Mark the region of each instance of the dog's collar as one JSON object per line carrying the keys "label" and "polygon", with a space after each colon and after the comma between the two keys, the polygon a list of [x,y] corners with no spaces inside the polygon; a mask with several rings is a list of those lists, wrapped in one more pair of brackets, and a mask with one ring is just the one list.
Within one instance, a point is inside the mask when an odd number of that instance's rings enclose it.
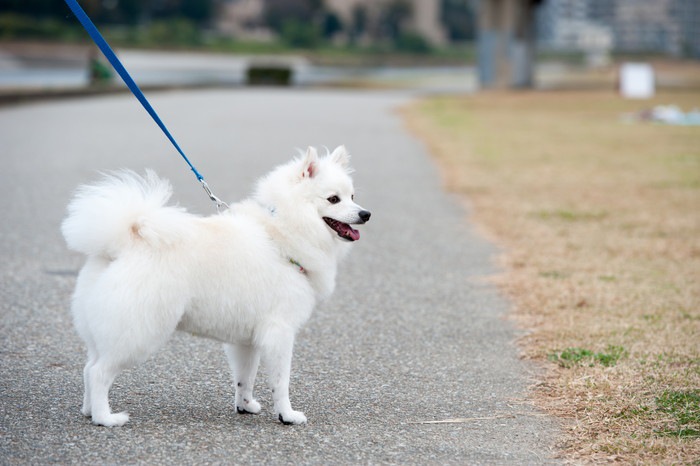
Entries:
{"label": "dog's collar", "polygon": [[[288,262],[297,267],[300,273],[307,275],[307,270],[296,260],[294,258],[288,257]],[[270,215],[274,217],[277,213],[276,208],[275,206],[267,205],[260,203],[260,204],[264,209],[268,211]]]}
{"label": "dog's collar", "polygon": [[297,261],[294,259],[290,257],[289,259],[288,257],[289,262],[297,267],[301,273],[305,275],[307,274],[307,270]]}

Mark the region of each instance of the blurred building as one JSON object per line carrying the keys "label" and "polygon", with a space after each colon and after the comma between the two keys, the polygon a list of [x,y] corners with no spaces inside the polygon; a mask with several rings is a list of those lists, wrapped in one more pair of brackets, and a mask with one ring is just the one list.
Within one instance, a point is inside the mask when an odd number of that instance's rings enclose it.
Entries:
{"label": "blurred building", "polygon": [[700,0],[676,0],[671,7],[672,15],[678,23],[680,28],[681,44],[680,42],[681,53],[685,56],[691,56],[696,58],[700,58]]}
{"label": "blurred building", "polygon": [[667,53],[680,56],[682,39],[680,24],[672,14],[672,7],[676,0],[649,0],[645,1],[635,0],[618,0],[612,23],[614,25],[616,50],[627,52],[643,52],[650,51]]}
{"label": "blurred building", "polygon": [[[539,44],[553,49],[568,50],[584,50],[597,44],[611,48],[613,40],[613,33],[612,28],[608,21],[611,16],[612,8],[604,9],[596,9],[599,3],[594,0],[545,0],[537,13],[537,33]],[[612,6],[613,2],[607,1],[607,7]]]}
{"label": "blurred building", "polygon": [[544,47],[562,50],[588,50],[592,48],[607,46],[616,52],[655,53],[700,57],[700,0],[545,0],[537,13],[538,43]]}

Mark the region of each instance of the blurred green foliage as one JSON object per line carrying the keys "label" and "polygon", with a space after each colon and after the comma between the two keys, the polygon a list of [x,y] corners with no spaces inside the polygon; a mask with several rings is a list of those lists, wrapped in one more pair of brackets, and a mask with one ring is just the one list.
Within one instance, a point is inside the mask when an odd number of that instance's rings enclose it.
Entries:
{"label": "blurred green foliage", "polygon": [[[245,53],[274,53],[292,50],[310,50],[315,53],[349,55],[384,56],[388,54],[429,55],[437,58],[460,57],[459,53],[450,53],[451,46],[445,50],[435,50],[425,38],[411,30],[408,26],[413,4],[405,0],[392,0],[383,4],[378,21],[372,22],[368,13],[362,5],[355,8],[350,18],[344,20],[325,6],[324,0],[266,0],[260,26],[268,28],[276,34],[278,41],[268,42],[243,41],[217,32],[216,23],[225,0],[80,0],[81,5],[111,43],[116,46],[159,48],[206,48],[212,50]],[[71,42],[88,41],[87,36],[65,3],[60,0],[0,0],[0,40],[18,40],[33,39]],[[442,0],[452,10],[456,25],[466,17],[468,0]]]}

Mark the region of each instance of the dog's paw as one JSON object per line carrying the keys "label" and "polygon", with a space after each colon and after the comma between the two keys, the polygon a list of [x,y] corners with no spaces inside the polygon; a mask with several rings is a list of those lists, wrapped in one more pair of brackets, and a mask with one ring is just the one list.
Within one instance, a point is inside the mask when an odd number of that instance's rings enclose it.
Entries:
{"label": "dog's paw", "polygon": [[284,414],[280,413],[278,417],[280,422],[286,425],[292,425],[303,424],[307,422],[307,418],[302,412],[298,411],[291,411]]}
{"label": "dog's paw", "polygon": [[92,418],[92,424],[108,427],[118,427],[122,426],[127,423],[129,419],[129,415],[125,411],[120,413],[109,414],[97,416],[93,415]]}
{"label": "dog's paw", "polygon": [[261,409],[260,405],[257,401],[253,399],[254,400],[243,400],[243,403],[237,404],[236,407],[238,414],[256,414],[260,413]]}

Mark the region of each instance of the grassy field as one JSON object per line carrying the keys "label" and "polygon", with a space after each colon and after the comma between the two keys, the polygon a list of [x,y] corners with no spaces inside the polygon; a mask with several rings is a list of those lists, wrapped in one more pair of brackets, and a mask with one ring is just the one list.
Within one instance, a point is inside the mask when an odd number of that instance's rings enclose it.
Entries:
{"label": "grassy field", "polygon": [[513,318],[529,333],[520,341],[524,357],[541,362],[547,369],[545,378],[533,390],[533,398],[543,410],[564,419],[565,436],[560,443],[564,459],[582,463],[616,461],[647,464],[696,463],[700,460],[700,127],[669,126],[644,122],[625,122],[620,116],[660,104],[676,104],[687,110],[700,106],[700,92],[677,92],[662,94],[650,101],[625,101],[609,91],[486,93],[463,97],[436,97],[421,101],[403,110],[408,126],[425,141],[442,167],[447,188],[462,195],[471,208],[477,225],[503,248],[503,273],[495,279],[514,302]]}

